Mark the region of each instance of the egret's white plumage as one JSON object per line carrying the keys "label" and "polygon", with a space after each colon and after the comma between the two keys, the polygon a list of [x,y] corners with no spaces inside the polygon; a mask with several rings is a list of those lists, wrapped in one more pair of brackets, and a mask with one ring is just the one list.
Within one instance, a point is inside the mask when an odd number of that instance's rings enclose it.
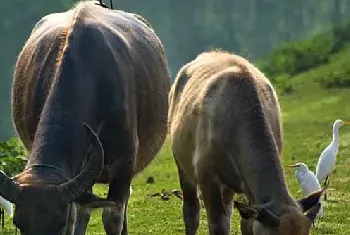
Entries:
{"label": "egret's white plumage", "polygon": [[[0,209],[3,208],[8,215],[12,217],[13,215],[13,207],[12,203],[4,199],[4,198],[0,196]],[[1,170],[0,172],[4,174],[3,170],[2,172]]]}
{"label": "egret's white plumage", "polygon": [[130,186],[130,197],[132,195],[132,191],[133,191],[131,184]]}
{"label": "egret's white plumage", "polygon": [[334,169],[338,152],[339,146],[339,129],[342,125],[346,124],[350,124],[349,122],[345,122],[339,119],[334,122],[333,127],[333,137],[332,141],[322,152],[319,158],[316,168],[316,176],[320,183],[322,182],[324,178],[330,175]]}
{"label": "egret's white plumage", "polygon": [[[301,186],[303,197],[304,197],[312,193],[321,189],[320,183],[319,182],[315,175],[312,171],[310,171],[307,165],[301,162],[293,165],[289,165],[286,167],[294,167],[296,168],[295,173],[297,180]],[[317,216],[320,217],[323,215],[323,211],[322,204],[319,212]]]}
{"label": "egret's white plumage", "polygon": [[2,197],[0,195],[0,208],[3,208],[8,215],[12,217],[13,213],[13,207],[12,203],[6,200]]}

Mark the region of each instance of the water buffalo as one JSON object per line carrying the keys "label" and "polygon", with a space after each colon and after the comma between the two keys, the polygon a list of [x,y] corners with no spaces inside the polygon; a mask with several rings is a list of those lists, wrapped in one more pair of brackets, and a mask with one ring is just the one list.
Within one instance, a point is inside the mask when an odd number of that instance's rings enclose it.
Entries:
{"label": "water buffalo", "polygon": [[[209,234],[214,235],[230,234],[230,220],[232,212],[234,193],[244,193],[248,198],[251,205],[246,205],[237,201],[235,205],[242,217],[241,228],[243,234],[268,235],[309,234],[310,225],[319,209],[318,199],[324,191],[320,190],[298,201],[294,200],[288,191],[280,160],[283,144],[282,136],[283,132],[280,121],[280,108],[274,88],[264,75],[257,68],[244,58],[221,50],[214,50],[201,53],[192,61],[183,66],[177,75],[169,94],[169,106],[168,121],[172,151],[177,165],[180,182],[183,193],[183,213],[186,235],[195,235],[199,224],[199,216],[200,204],[197,194],[199,189],[203,197],[208,219]],[[305,210],[309,213],[304,215]]]}
{"label": "water buffalo", "polygon": [[[90,208],[104,208],[102,216],[105,230],[108,235],[127,234],[126,209],[129,196],[129,188],[132,177],[146,167],[152,160],[163,144],[167,131],[168,96],[170,88],[170,77],[163,45],[149,23],[139,15],[103,7],[92,1],[78,2],[71,10],[45,16],[36,24],[18,58],[14,73],[12,96],[12,112],[15,128],[29,153],[29,157],[25,170],[11,179],[0,173],[0,195],[15,204],[14,223],[20,230],[23,235],[39,235],[84,234],[90,217]],[[107,201],[92,194],[92,185],[99,182],[109,184]],[[84,130],[82,123],[85,123],[89,136]]]}

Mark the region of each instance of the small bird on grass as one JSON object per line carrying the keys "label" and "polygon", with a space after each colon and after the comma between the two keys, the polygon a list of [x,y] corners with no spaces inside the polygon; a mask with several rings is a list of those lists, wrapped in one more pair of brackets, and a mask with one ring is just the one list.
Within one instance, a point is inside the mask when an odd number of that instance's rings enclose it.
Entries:
{"label": "small bird on grass", "polygon": [[[328,180],[328,178],[332,172],[334,170],[339,147],[339,128],[344,125],[349,124],[350,124],[350,122],[344,121],[338,119],[334,122],[333,127],[333,137],[332,141],[322,152],[319,158],[316,168],[316,176],[319,182],[321,183],[325,177],[324,185],[326,185]],[[325,192],[324,199],[325,200],[327,200],[327,196]]]}

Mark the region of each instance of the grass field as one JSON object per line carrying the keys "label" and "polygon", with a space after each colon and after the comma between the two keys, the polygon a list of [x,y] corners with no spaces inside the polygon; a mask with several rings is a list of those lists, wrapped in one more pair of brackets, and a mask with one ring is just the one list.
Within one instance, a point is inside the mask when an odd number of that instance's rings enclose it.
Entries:
{"label": "grass field", "polygon": [[[350,95],[350,89],[323,90],[315,82],[307,81],[307,73],[294,79],[292,84],[295,90],[291,95],[279,97],[283,114],[284,136],[284,144],[283,165],[299,162],[305,162],[313,172],[320,152],[331,140],[331,131],[334,120],[339,118],[350,121],[350,106],[348,102]],[[164,201],[157,197],[148,196],[164,189],[168,191],[179,188],[177,172],[168,143],[167,141],[158,155],[151,165],[141,174],[133,179],[133,194],[130,200],[128,214],[128,221],[130,234],[144,235],[149,234],[159,235],[168,234],[184,234],[184,228],[181,209],[181,200],[172,195],[168,201]],[[316,223],[316,227],[312,229],[311,234],[327,234],[346,235],[350,234],[350,168],[350,126],[345,126],[340,129],[341,142],[335,174],[331,178],[331,190],[328,195],[329,199],[324,205],[324,217]],[[88,226],[88,235],[105,234],[101,220],[101,210],[95,210]],[[294,197],[299,198],[301,194],[293,170],[285,169],[288,186]],[[239,234],[239,213],[235,211],[232,220],[232,234]],[[198,234],[207,234],[206,212],[202,208],[202,216]],[[7,216],[5,230],[0,232],[5,235],[14,234],[13,228]],[[104,196],[107,191],[106,187],[97,184],[94,189],[96,194]],[[156,180],[153,184],[147,184],[146,179],[151,176]]]}

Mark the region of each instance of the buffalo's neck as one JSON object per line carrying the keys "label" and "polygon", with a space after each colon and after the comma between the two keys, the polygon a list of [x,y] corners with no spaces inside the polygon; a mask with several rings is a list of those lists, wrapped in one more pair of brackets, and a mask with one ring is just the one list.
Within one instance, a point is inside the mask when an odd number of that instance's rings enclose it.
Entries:
{"label": "buffalo's neck", "polygon": [[[27,165],[40,164],[44,164],[54,166],[63,170],[68,177],[72,177],[79,173],[84,162],[88,146],[88,141],[86,133],[81,123],[86,122],[93,127],[95,123],[89,116],[93,102],[89,102],[89,94],[83,94],[80,88],[66,81],[62,77],[62,81],[56,81],[57,84],[52,88],[43,108],[42,114],[35,135],[34,141],[30,158]],[[84,103],[84,95],[86,99]]]}
{"label": "buffalo's neck", "polygon": [[240,155],[244,158],[237,161],[242,177],[246,186],[246,189],[252,203],[260,205],[271,202],[276,206],[280,205],[293,204],[294,202],[288,191],[283,170],[281,164],[279,154],[271,132],[268,126],[257,120],[257,121],[245,124],[242,125],[240,136],[242,137],[238,146],[240,146]]}
{"label": "buffalo's neck", "polygon": [[[268,160],[256,162],[252,161],[251,162],[248,169],[242,171],[246,172],[243,174],[249,177],[245,177],[245,181],[248,186],[248,189],[252,198],[253,203],[259,205],[271,202],[274,204],[288,204],[293,202],[286,185],[284,175],[280,168],[279,164],[271,159]],[[266,156],[260,155],[261,158],[266,158],[272,156]]]}
{"label": "buffalo's neck", "polygon": [[45,115],[50,117],[45,117],[40,123],[37,130],[28,166],[35,164],[51,165],[63,170],[68,175],[71,177],[77,173],[81,166],[77,163],[81,161],[84,156],[84,147],[81,142],[85,143],[86,137],[83,134],[82,129],[82,125],[76,120],[69,113],[61,111],[57,111],[52,114]]}
{"label": "buffalo's neck", "polygon": [[[279,207],[283,205],[294,204],[293,198],[291,196],[288,191],[287,186],[285,182],[285,178],[281,168],[278,164],[271,161],[264,166],[264,170],[260,168],[260,172],[255,179],[254,187],[250,189],[254,197],[255,204],[261,205],[262,204],[272,202],[274,206]],[[257,171],[260,166],[256,166]]]}

